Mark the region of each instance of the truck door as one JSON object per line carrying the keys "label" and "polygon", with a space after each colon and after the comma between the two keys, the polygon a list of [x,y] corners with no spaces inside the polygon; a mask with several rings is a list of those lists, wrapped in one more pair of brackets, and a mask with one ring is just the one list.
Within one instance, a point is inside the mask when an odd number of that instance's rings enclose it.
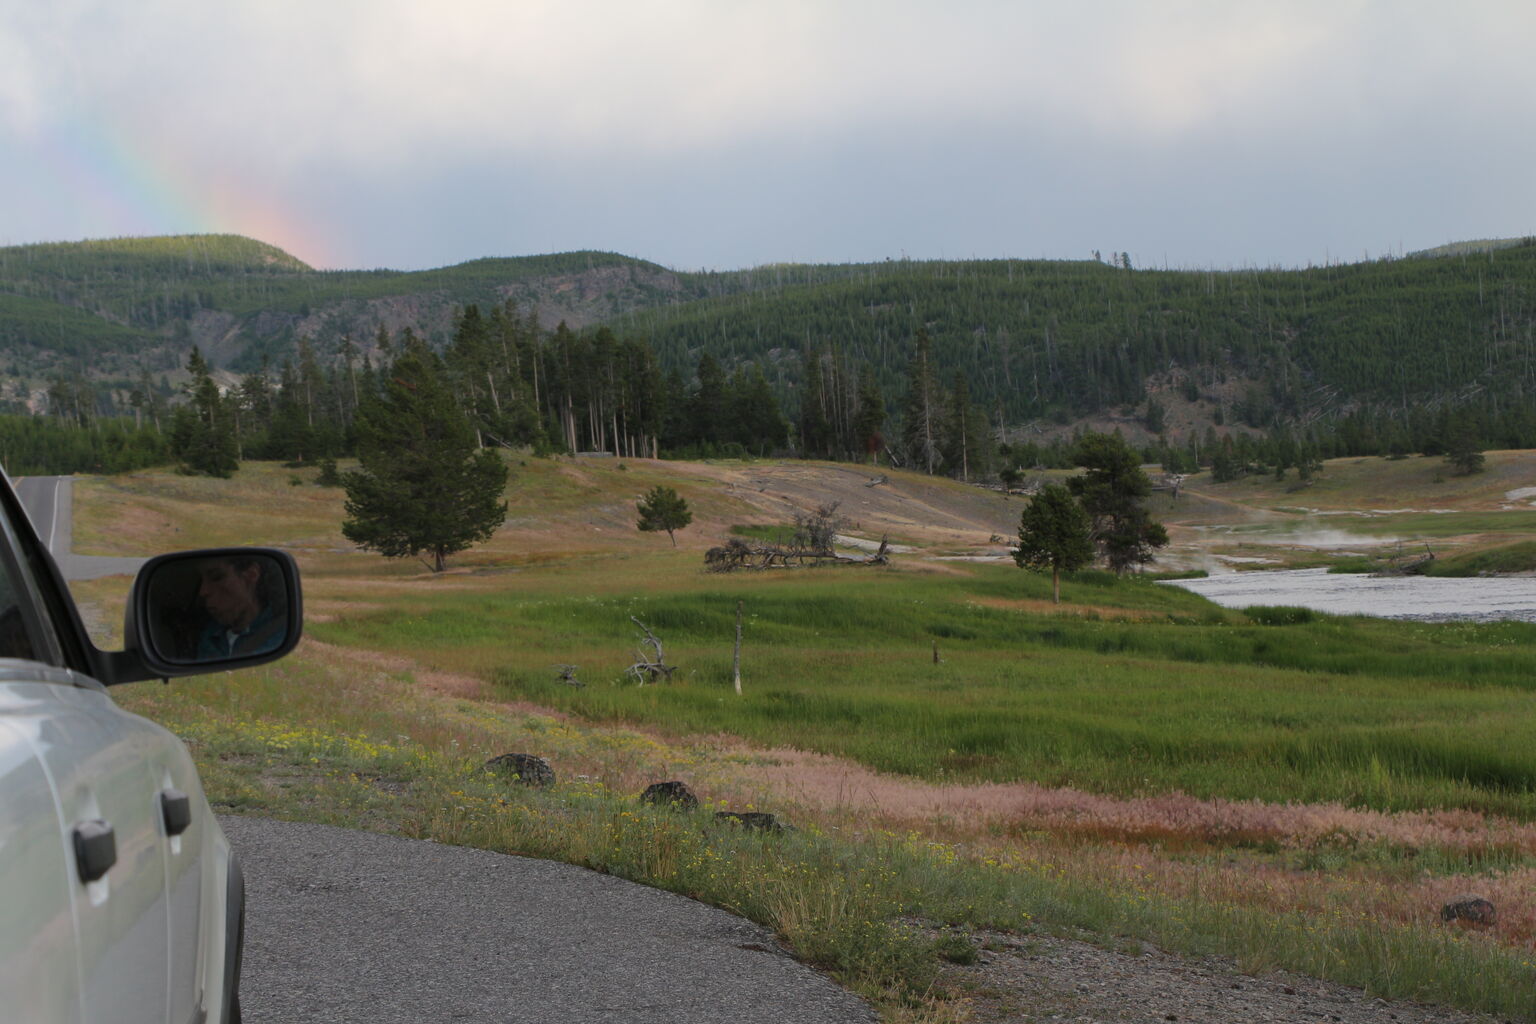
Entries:
{"label": "truck door", "polygon": [[6,895],[0,905],[0,989],[8,1020],[80,1022],[79,960],[73,909],[75,883],[68,870],[73,859],[64,839],[66,835],[50,781],[35,748],[35,722],[14,713],[29,701],[16,699],[13,684],[0,682],[0,793],[4,794],[6,813],[0,815],[0,891]]}
{"label": "truck door", "polygon": [[[104,691],[71,686],[52,686],[54,710],[38,728],[43,761],[52,778],[66,829],[75,847],[76,889],[74,905],[81,964],[81,1004],[87,1021],[167,1021],[168,1015],[169,910],[166,889],[166,869],[158,780],[152,769],[159,738],[154,727],[115,708]],[[81,858],[81,838],[100,834],[103,829],[110,829],[115,856],[92,865]]]}

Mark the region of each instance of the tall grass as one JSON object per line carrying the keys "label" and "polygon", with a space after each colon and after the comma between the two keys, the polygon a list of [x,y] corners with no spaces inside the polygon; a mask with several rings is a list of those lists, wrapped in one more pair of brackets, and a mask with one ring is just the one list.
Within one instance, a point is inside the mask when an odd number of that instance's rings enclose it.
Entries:
{"label": "tall grass", "polygon": [[[764,744],[793,746],[851,757],[878,769],[926,777],[1070,784],[1118,794],[1169,788],[1208,797],[1335,801],[1395,810],[1437,805],[1536,815],[1536,723],[1525,712],[1536,677],[1536,626],[1515,623],[1433,626],[1254,609],[1251,617],[1221,611],[1182,591],[1095,575],[1067,583],[1067,598],[1136,613],[1136,619],[1027,615],[998,604],[1050,585],[1018,572],[981,567],[966,576],[816,571],[727,584],[705,575],[677,592],[561,595],[446,589],[313,627],[322,638],[346,645],[405,652],[489,678],[503,693],[599,720],[650,724],[678,734],[727,732]],[[624,677],[639,638],[633,617],[656,633],[680,671],[669,685],[638,687]],[[736,600],[746,607],[743,696],[729,687]],[[556,664],[579,665],[582,690],[556,681]]]}
{"label": "tall grass", "polygon": [[[1135,937],[1174,951],[1234,956],[1246,971],[1288,968],[1365,987],[1376,995],[1440,1002],[1524,1020],[1536,1019],[1536,986],[1528,954],[1467,935],[1375,919],[1344,890],[1314,908],[1290,909],[1235,898],[1220,886],[1170,884],[1136,864],[1119,876],[1092,869],[1084,848],[1014,839],[997,851],[974,850],[914,833],[875,832],[853,837],[810,821],[791,833],[763,834],[712,824],[709,805],[695,815],[640,806],[631,756],[654,774],[658,760],[688,765],[704,786],[729,788],[724,766],[704,747],[668,746],[627,731],[585,730],[422,692],[408,676],[358,671],[341,652],[321,652],[273,668],[168,687],[135,687],[123,696],[131,707],[174,725],[192,744],[211,798],[221,809],[332,823],[575,863],[678,892],[738,912],[772,928],[802,957],[874,1000],[886,1019],[962,1020],[964,994],[936,985],[940,957],[953,954],[924,940],[912,923],[1030,932]],[[551,791],[527,790],[485,772],[480,763],[488,753],[530,745],[552,757],[561,779]]]}

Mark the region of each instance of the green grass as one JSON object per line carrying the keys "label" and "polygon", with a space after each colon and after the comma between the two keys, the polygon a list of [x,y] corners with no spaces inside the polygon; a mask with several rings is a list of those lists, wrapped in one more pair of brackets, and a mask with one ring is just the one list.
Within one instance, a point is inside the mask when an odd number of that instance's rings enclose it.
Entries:
{"label": "green grass", "polygon": [[1499,533],[1528,534],[1536,531],[1536,510],[1510,510],[1506,511],[1478,510],[1477,511],[1432,513],[1402,513],[1359,520],[1350,522],[1350,528],[1364,534],[1415,537],[1448,537],[1471,534]]}
{"label": "green grass", "polygon": [[[1011,569],[980,566],[966,576],[824,571],[720,582],[709,576],[676,593],[563,596],[451,591],[314,626],[316,636],[342,645],[413,653],[429,662],[461,664],[494,681],[503,693],[601,721],[649,725],[677,734],[731,733],[765,745],[787,745],[850,757],[877,769],[923,777],[1037,781],[1128,794],[1175,789],[1207,797],[1342,801],[1385,809],[1451,805],[1536,817],[1536,725],[1525,712],[1536,684],[1536,626],[1517,623],[1431,625],[1333,617],[1294,608],[1225,612],[1184,591],[1090,572],[1065,583],[1065,599],[1102,607],[1102,617],[1025,614],[1001,604],[1015,598],[1046,598],[1050,581]],[[639,636],[633,616],[659,635],[678,673],[669,685],[638,687],[625,678]],[[736,600],[745,602],[744,695],[737,699],[729,684]],[[588,687],[576,690],[555,681],[555,664],[577,664]]]}
{"label": "green grass", "polygon": [[[546,718],[506,714],[472,702],[430,698],[413,689],[409,677],[359,671],[344,662],[324,666],[300,657],[263,670],[128,689],[120,697],[130,708],[172,724],[190,741],[210,797],[221,811],[325,822],[574,863],[713,903],[771,927],[801,956],[874,1001],[886,1021],[957,1021],[963,1019],[964,994],[938,981],[942,963],[966,958],[953,931],[925,941],[913,924],[1136,938],[1179,953],[1234,956],[1243,970],[1292,969],[1365,987],[1374,995],[1444,1003],[1521,1020],[1536,1020],[1536,991],[1527,954],[1443,931],[1380,923],[1343,904],[1321,913],[1283,912],[1149,886],[1133,877],[1112,884],[1076,875],[1069,850],[1052,855],[1019,841],[1005,854],[983,858],[921,836],[880,833],[851,838],[814,826],[771,837],[713,825],[708,816],[649,809],[601,774],[574,776],[567,766],[655,744],[626,731],[587,733]],[[551,790],[528,790],[483,771],[486,754],[531,745],[554,760],[561,781]],[[714,756],[707,748],[679,748],[661,753],[704,774]]]}
{"label": "green grass", "polygon": [[1536,572],[1536,541],[1521,541],[1514,543],[1444,556],[1436,559],[1428,568],[1428,575],[1465,577],[1494,573],[1525,573]]}

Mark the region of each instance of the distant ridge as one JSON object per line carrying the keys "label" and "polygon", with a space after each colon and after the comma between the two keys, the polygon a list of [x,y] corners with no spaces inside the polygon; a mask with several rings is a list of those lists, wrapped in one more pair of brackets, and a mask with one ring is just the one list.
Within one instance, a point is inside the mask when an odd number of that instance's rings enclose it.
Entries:
{"label": "distant ridge", "polygon": [[72,242],[37,243],[0,248],[0,273],[4,268],[4,257],[11,254],[24,259],[59,257],[76,257],[87,261],[126,257],[151,263],[169,260],[203,261],[207,269],[216,266],[229,268],[254,267],[300,271],[313,271],[312,267],[278,247],[240,235],[222,234],[194,234],[165,236],[123,237]]}
{"label": "distant ridge", "polygon": [[517,317],[546,331],[563,322],[574,331],[608,325],[619,337],[646,338],[663,370],[688,381],[707,352],[729,373],[754,363],[792,415],[813,372],[826,387],[847,389],[866,374],[893,411],[901,406],[915,334],[928,332],[935,371],[947,387],[963,379],[970,399],[995,422],[1046,434],[1085,424],[1138,436],[1186,436],[1215,427],[1263,429],[1370,411],[1390,417],[1472,405],[1536,418],[1536,240],[1511,238],[1453,243],[1406,257],[1298,269],[1186,270],[1133,269],[1127,260],[892,260],[859,264],[777,264],[728,272],[681,272],[623,254],[595,251],[478,259],[426,271],[318,271],[267,243],[235,235],[194,235],[0,247],[0,409],[37,408],[34,396],[62,377],[88,379],[119,408],[146,371],[162,390],[174,387],[194,343],[216,368],[236,375],[293,358],[303,338],[323,363],[335,364],[345,339],[359,356],[371,356],[381,328],[396,338],[407,326],[434,345],[445,345],[463,308],[514,308]]}
{"label": "distant ridge", "polygon": [[1427,258],[1464,255],[1478,253],[1485,253],[1533,243],[1534,239],[1530,236],[1516,238],[1488,239],[1456,242],[1408,253],[1406,258]]}

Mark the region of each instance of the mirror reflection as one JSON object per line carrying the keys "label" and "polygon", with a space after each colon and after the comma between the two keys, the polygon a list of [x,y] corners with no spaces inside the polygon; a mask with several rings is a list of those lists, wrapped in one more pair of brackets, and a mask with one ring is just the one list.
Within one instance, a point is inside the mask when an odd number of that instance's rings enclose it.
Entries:
{"label": "mirror reflection", "polygon": [[148,585],[148,617],[151,637],[161,657],[180,662],[204,662],[268,654],[282,645],[289,630],[288,589],[281,564],[268,556],[229,551],[216,555],[174,560],[158,565]]}

